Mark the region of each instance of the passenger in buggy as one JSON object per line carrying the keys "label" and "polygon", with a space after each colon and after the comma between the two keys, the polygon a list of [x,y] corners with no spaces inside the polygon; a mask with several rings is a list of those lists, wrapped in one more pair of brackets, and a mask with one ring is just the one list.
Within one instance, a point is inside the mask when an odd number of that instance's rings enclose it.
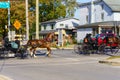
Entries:
{"label": "passenger in buggy", "polygon": [[89,44],[93,44],[94,42],[93,38],[90,36],[93,34],[86,34],[86,37],[84,39],[84,43]]}

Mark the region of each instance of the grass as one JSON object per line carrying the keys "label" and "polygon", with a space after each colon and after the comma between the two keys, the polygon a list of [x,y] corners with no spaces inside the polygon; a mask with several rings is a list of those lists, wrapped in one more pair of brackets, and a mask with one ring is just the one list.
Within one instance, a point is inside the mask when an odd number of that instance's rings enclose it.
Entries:
{"label": "grass", "polygon": [[61,48],[74,48],[74,44],[69,44],[71,45],[68,45],[60,47]]}
{"label": "grass", "polygon": [[120,58],[120,56],[112,56],[108,58],[107,59],[107,60],[111,59],[115,59]]}

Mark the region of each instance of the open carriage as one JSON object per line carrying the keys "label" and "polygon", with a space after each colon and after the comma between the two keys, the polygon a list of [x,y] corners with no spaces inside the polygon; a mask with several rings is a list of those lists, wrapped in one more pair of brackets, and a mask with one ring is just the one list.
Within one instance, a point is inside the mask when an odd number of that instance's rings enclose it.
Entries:
{"label": "open carriage", "polygon": [[[74,48],[74,52],[80,54],[89,54],[93,53],[102,54],[109,54],[107,53],[111,54],[115,53],[114,54],[118,52],[119,50],[120,40],[119,39],[115,34],[111,33],[102,33],[98,35],[96,36],[98,37],[92,38],[90,39],[92,40],[87,39],[89,40],[84,40],[86,39],[84,37],[83,43],[79,44],[80,45],[75,45]],[[86,42],[84,41],[88,41]]]}

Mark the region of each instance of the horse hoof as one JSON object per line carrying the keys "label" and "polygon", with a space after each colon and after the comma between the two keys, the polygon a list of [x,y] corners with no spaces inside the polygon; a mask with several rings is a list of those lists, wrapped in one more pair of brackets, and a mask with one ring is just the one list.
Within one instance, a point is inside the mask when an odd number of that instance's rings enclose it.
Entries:
{"label": "horse hoof", "polygon": [[48,57],[50,57],[50,54],[45,55]]}
{"label": "horse hoof", "polygon": [[34,55],[33,57],[36,58],[38,57]]}

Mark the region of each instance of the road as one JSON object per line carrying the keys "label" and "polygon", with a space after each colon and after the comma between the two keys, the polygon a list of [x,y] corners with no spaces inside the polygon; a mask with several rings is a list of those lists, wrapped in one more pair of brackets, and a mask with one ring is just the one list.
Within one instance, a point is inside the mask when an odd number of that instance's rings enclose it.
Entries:
{"label": "road", "polygon": [[35,59],[31,58],[27,59],[19,59],[13,58],[4,60],[0,60],[0,74],[7,76],[13,79],[14,80],[119,80],[120,78],[120,67],[116,66],[106,65],[108,64],[102,64],[98,63],[99,60],[104,59],[108,57],[107,55],[101,55],[93,54],[89,56],[79,55],[74,53],[73,50],[53,50],[52,55],[50,58],[43,56],[45,55],[40,55],[36,58]]}

